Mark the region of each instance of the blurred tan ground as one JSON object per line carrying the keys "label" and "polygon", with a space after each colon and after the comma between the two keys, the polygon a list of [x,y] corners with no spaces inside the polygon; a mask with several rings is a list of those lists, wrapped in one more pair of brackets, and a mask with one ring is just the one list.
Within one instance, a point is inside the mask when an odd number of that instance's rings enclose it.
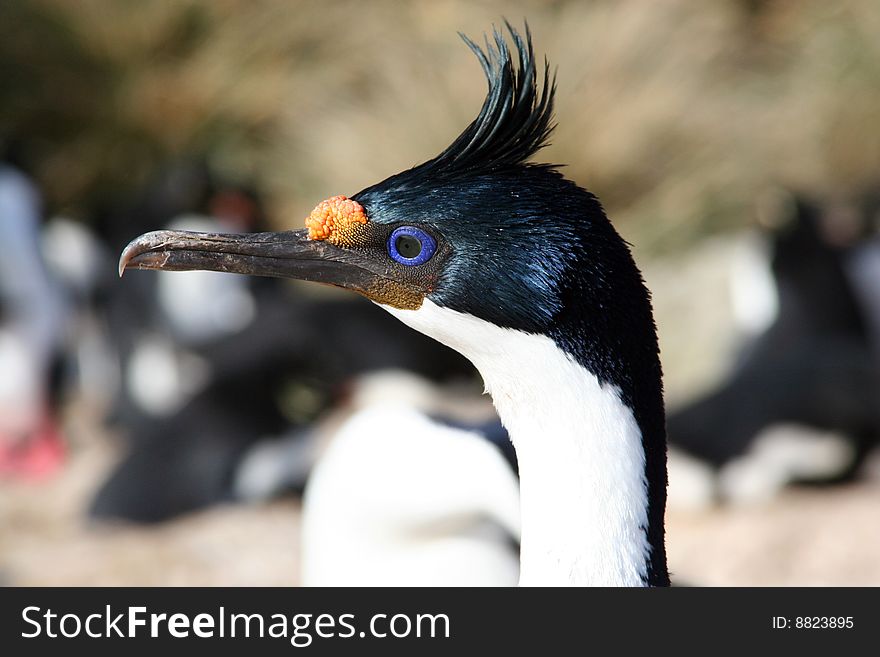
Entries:
{"label": "blurred tan ground", "polygon": [[[0,575],[6,585],[158,585],[295,585],[298,580],[299,505],[291,500],[257,507],[219,507],[153,528],[99,527],[87,524],[81,514],[99,471],[111,460],[111,450],[104,440],[76,449],[68,469],[60,477],[43,486],[0,484]],[[693,513],[671,512],[668,517],[668,545],[671,569],[676,582],[689,585],[846,586],[880,585],[880,523],[878,517],[880,482],[874,480],[823,491],[791,490],[775,501],[754,508],[713,510]]]}
{"label": "blurred tan ground", "polygon": [[68,413],[69,432],[73,447],[70,462],[62,474],[43,484],[0,482],[0,576],[3,584],[47,586],[54,585],[141,585],[145,586],[194,585],[292,585],[298,583],[298,502],[287,501],[259,507],[219,507],[154,527],[111,526],[88,522],[84,515],[90,498],[116,457],[112,444],[82,408]]}

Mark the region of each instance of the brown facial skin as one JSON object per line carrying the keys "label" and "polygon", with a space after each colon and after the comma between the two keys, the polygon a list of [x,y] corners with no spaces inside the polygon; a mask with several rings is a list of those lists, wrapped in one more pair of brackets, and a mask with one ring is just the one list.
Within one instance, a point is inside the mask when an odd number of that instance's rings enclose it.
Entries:
{"label": "brown facial skin", "polygon": [[388,228],[369,223],[362,226],[358,248],[339,247],[327,241],[309,239],[307,230],[272,233],[230,234],[197,233],[182,231],[155,231],[136,238],[124,249],[119,262],[120,277],[126,269],[150,269],[172,271],[205,270],[263,276],[291,278],[328,284],[353,290],[378,303],[401,309],[418,309],[427,293],[432,290],[435,280],[431,274],[402,272],[401,267],[384,253],[384,234]]}

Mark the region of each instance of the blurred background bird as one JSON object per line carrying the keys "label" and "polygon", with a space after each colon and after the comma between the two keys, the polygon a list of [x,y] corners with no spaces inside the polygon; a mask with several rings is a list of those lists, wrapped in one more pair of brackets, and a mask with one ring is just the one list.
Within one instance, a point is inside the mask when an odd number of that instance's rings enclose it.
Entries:
{"label": "blurred background bird", "polygon": [[[312,304],[332,304],[360,325],[372,309],[282,284],[204,282],[223,301],[194,312],[199,326],[173,319],[190,298],[147,276],[114,282],[113,257],[130,237],[153,228],[246,220],[236,230],[298,227],[315,200],[341,189],[357,189],[417,162],[446,145],[479,105],[483,85],[467,52],[448,36],[458,30],[475,35],[500,18],[498,8],[452,1],[401,7],[394,3],[302,3],[294,14],[286,3],[142,2],[137,8],[99,0],[77,4],[38,0],[0,5],[0,132],[5,166],[27,181],[42,238],[22,266],[47,278],[3,272],[2,321],[12,336],[30,315],[14,298],[54,316],[30,346],[6,350],[33,386],[5,386],[15,395],[35,390],[31,427],[4,440],[0,511],[9,530],[0,534],[0,572],[7,581],[27,583],[296,583],[299,537],[297,491],[308,473],[309,439],[358,398],[361,350],[347,348],[343,330],[328,350],[283,349],[270,329],[287,308],[316,333],[288,343],[315,346],[328,327],[310,319]],[[880,577],[875,551],[876,450],[871,450],[871,361],[860,356],[878,336],[877,211],[880,135],[877,131],[880,10],[870,1],[785,3],[729,1],[712,4],[524,2],[503,8],[510,19],[526,16],[564,82],[556,103],[561,127],[545,156],[596,192],[642,264],[654,296],[671,413],[670,438],[686,466],[671,478],[670,557],[672,570],[693,584],[877,583]],[[479,384],[439,354],[431,385],[457,381],[476,396]],[[348,354],[325,380],[301,364]],[[377,353],[378,359],[411,370],[422,346],[403,354]],[[85,522],[89,509],[95,517],[154,522],[146,529]],[[807,418],[787,398],[821,398]],[[229,417],[230,400],[261,399],[247,411]],[[808,376],[772,364],[785,361],[806,369]],[[254,507],[228,504],[244,500],[264,500]],[[833,483],[820,489],[788,483]],[[773,377],[799,386],[774,387]],[[290,489],[295,496],[265,502]]]}
{"label": "blurred background bird", "polygon": [[[842,482],[856,476],[873,448],[880,442],[880,374],[877,337],[870,325],[867,299],[877,292],[877,280],[859,273],[869,259],[876,232],[867,216],[788,193],[762,240],[751,248],[764,244],[764,254],[748,261],[742,255],[732,275],[732,296],[739,304],[743,343],[729,373],[714,390],[671,413],[668,420],[671,445],[711,466],[718,478],[709,486],[713,496],[725,501],[744,502],[773,497],[789,482],[818,485]],[[768,299],[766,316],[757,318],[755,299]]]}

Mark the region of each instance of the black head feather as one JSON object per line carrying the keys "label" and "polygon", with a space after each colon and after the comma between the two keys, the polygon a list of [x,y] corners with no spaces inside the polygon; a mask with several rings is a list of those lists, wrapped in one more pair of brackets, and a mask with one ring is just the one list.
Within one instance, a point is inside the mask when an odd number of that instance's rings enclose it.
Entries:
{"label": "black head feather", "polygon": [[485,36],[485,51],[461,32],[461,37],[481,62],[488,84],[488,92],[478,116],[442,153],[430,160],[380,183],[387,190],[394,187],[403,188],[422,183],[427,179],[453,179],[477,173],[482,174],[520,165],[546,144],[553,129],[553,103],[555,91],[555,75],[550,75],[549,64],[545,58],[543,82],[539,88],[530,30],[525,24],[525,39],[509,23],[504,21],[514,44],[515,56],[511,52],[501,30],[493,29],[493,43]]}
{"label": "black head feather", "polygon": [[530,30],[525,24],[525,41],[507,21],[506,25],[514,43],[518,60],[515,64],[503,35],[498,29],[493,30],[494,47],[485,36],[485,51],[463,34],[459,34],[479,60],[487,78],[489,89],[479,115],[451,145],[437,157],[423,165],[427,169],[452,173],[478,169],[483,171],[505,166],[521,164],[546,144],[549,136],[555,126],[552,122],[553,100],[555,92],[555,75],[551,80],[548,61],[544,60],[544,75],[542,89],[538,92],[537,75]]}

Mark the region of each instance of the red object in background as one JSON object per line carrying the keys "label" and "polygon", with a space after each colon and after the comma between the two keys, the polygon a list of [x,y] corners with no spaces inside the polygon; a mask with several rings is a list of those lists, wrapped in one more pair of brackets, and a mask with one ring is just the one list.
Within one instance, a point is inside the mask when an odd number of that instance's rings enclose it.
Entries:
{"label": "red object in background", "polygon": [[48,478],[57,473],[63,465],[66,458],[66,449],[62,434],[54,418],[46,413],[38,429],[25,438],[0,435],[0,478],[40,481]]}

